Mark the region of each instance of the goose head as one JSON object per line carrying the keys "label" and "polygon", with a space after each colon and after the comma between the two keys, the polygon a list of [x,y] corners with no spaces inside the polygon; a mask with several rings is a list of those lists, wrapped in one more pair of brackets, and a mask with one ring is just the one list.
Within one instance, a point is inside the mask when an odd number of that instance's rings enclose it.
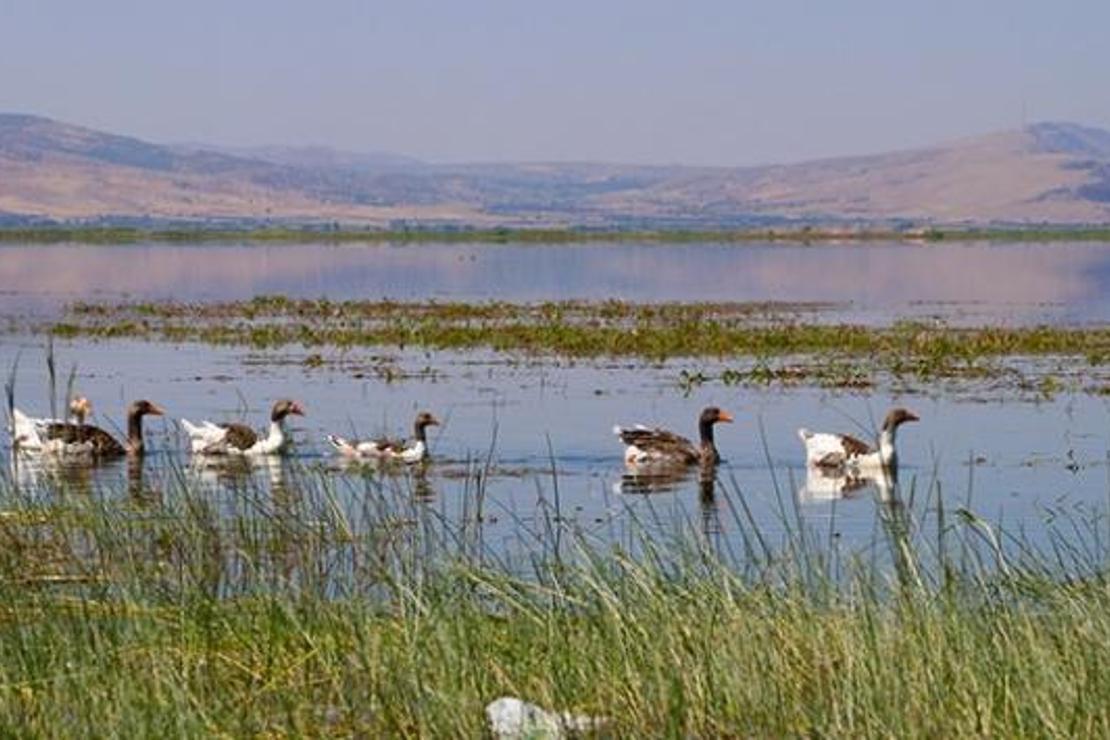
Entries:
{"label": "goose head", "polygon": [[733,423],[733,417],[730,413],[715,406],[711,406],[703,409],[699,417],[699,433],[702,450],[701,457],[703,464],[715,464],[719,461],[720,457],[715,446],[713,428],[718,423]]}
{"label": "goose head", "polygon": [[434,417],[430,412],[425,411],[421,411],[416,417],[414,424],[414,430],[416,438],[423,440],[425,437],[425,431],[428,426],[440,425],[439,420]]}
{"label": "goose head", "polygon": [[289,415],[304,416],[304,411],[300,404],[295,401],[288,399],[283,399],[275,402],[272,408],[271,417],[271,422],[280,423]]}
{"label": "goose head", "polygon": [[712,425],[718,423],[732,423],[735,419],[730,413],[714,406],[704,408],[699,418],[699,424]]}
{"label": "goose head", "polygon": [[142,431],[142,417],[149,415],[156,416],[164,415],[164,409],[146,399],[133,402],[127,409],[128,433],[128,441],[127,448],[129,453],[141,455],[145,449]]}
{"label": "goose head", "polygon": [[919,421],[919,417],[911,411],[902,407],[898,407],[891,410],[886,416],[882,426],[882,430],[893,432],[903,423]]}
{"label": "goose head", "polygon": [[80,425],[85,423],[86,419],[91,415],[92,409],[92,405],[88,398],[81,396],[77,396],[72,399],[69,406],[70,412],[75,419],[76,423]]}
{"label": "goose head", "polygon": [[139,417],[148,415],[157,416],[162,416],[165,412],[160,406],[148,400],[139,400],[132,403],[128,408],[128,417],[135,416]]}

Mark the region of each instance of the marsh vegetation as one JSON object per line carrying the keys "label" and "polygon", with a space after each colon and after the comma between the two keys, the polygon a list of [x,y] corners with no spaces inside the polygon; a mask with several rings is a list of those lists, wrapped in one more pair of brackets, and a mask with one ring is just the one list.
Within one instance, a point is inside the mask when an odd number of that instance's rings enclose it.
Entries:
{"label": "marsh vegetation", "polygon": [[[24,294],[10,294],[0,358],[22,405],[54,416],[74,389],[93,397],[109,418],[125,399],[149,395],[178,416],[259,423],[270,400],[295,393],[309,413],[297,421],[292,459],[206,466],[188,457],[186,439],[171,420],[152,425],[145,460],[92,467],[45,465],[0,453],[0,724],[18,735],[169,735],[481,736],[486,703],[508,694],[551,708],[606,717],[602,736],[1102,736],[1110,733],[1110,609],[1106,399],[1110,394],[1110,334],[1097,303],[1061,304],[1060,317],[1095,306],[1092,323],[972,322],[882,314],[882,321],[848,321],[835,307],[800,290],[798,302],[558,300],[321,300],[270,295],[244,300],[164,301],[122,297],[91,267],[94,284],[45,292],[49,314],[24,313]],[[869,436],[875,414],[894,403],[911,405],[923,419],[903,443],[901,486],[809,477],[794,430],[803,424]],[[657,421],[688,434],[697,408],[711,403],[736,411],[738,422],[718,439],[725,460],[714,476],[659,481],[627,474],[611,424]],[[430,441],[431,462],[410,468],[343,464],[321,451],[326,432],[395,433],[418,407],[434,409],[445,424]],[[1067,274],[1059,295],[1087,297],[1101,285]],[[112,280],[133,254],[106,262]],[[55,266],[95,247],[62,250]],[[377,265],[384,251],[356,255]]]}
{"label": "marsh vegetation", "polygon": [[[261,296],[250,301],[195,304],[170,302],[78,303],[71,306],[62,320],[40,328],[62,338],[123,338],[273,348],[415,347],[431,350],[481,350],[569,358],[632,358],[652,363],[672,358],[734,359],[744,363],[716,375],[725,384],[810,384],[846,388],[868,388],[883,380],[898,384],[948,379],[998,382],[1020,391],[1055,392],[1066,375],[1076,389],[1097,394],[1110,393],[1110,328],[961,326],[905,320],[881,327],[805,320],[823,309],[822,304],[758,303],[645,303],[568,301],[533,304],[503,303],[294,300],[278,296]],[[696,370],[681,378],[684,385],[704,382],[709,376]],[[1029,360],[1041,361],[1039,370]]]}
{"label": "marsh vegetation", "polygon": [[721,549],[698,526],[673,526],[665,545],[644,520],[627,548],[600,543],[552,509],[527,531],[536,544],[531,557],[510,563],[483,545],[479,502],[464,521],[447,522],[410,490],[411,479],[363,477],[357,506],[337,494],[335,479],[310,469],[293,469],[278,488],[262,489],[246,481],[225,501],[185,473],[91,491],[0,477],[0,722],[21,734],[96,735],[126,727],[137,735],[272,734],[480,736],[484,704],[505,693],[610,718],[605,735],[911,735],[1098,736],[1110,732],[1110,586],[1105,577],[1105,521],[1057,521],[1052,547],[1038,548],[964,510],[945,512],[934,492],[910,489],[874,502],[883,525],[869,548],[844,550],[833,540],[790,527],[785,538],[764,531],[745,515],[744,493],[722,483],[714,492],[722,515],[743,532],[743,549]]}

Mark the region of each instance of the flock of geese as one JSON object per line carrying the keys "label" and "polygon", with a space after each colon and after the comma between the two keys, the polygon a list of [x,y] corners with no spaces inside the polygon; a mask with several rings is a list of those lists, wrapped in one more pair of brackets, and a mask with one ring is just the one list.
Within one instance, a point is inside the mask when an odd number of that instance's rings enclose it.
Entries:
{"label": "flock of geese", "polygon": [[[120,441],[103,429],[87,422],[93,408],[87,398],[78,396],[69,404],[70,418],[65,420],[29,417],[18,409],[12,409],[12,448],[26,454],[58,457],[84,464],[126,455],[139,456],[144,453],[143,418],[165,414],[163,409],[149,400],[138,400],[127,407],[127,439]],[[628,427],[615,426],[613,430],[625,446],[624,461],[631,471],[648,475],[693,467],[712,468],[722,459],[715,444],[714,430],[717,424],[734,422],[732,414],[712,405],[702,410],[698,419],[699,440],[696,444],[685,437],[662,428],[639,425]],[[902,424],[919,420],[915,414],[904,408],[894,408],[886,416],[874,445],[847,434],[797,430],[805,449],[807,469],[850,480],[870,479],[885,471],[897,471],[896,433]],[[288,450],[290,438],[285,427],[287,416],[304,416],[304,408],[296,401],[283,399],[273,403],[268,429],[262,433],[243,423],[191,422],[183,417],[179,423],[189,438],[191,452],[198,457],[252,457],[282,455]],[[427,428],[440,423],[431,413],[422,410],[415,419],[410,440],[381,439],[357,440],[328,434],[327,441],[338,454],[348,459],[382,460],[413,464],[428,458]]]}
{"label": "flock of geese", "polygon": [[[11,428],[12,448],[23,454],[55,457],[78,463],[94,463],[99,460],[127,456],[141,456],[145,452],[143,417],[164,415],[164,410],[152,401],[140,400],[129,405],[126,412],[128,436],[122,442],[103,429],[87,422],[92,407],[87,398],[78,396],[69,403],[70,419],[62,420],[32,417],[13,407]],[[238,422],[218,423],[205,420],[196,425],[183,417],[179,420],[189,439],[191,453],[197,456],[212,457],[259,457],[284,455],[289,449],[291,439],[286,428],[287,416],[305,416],[304,408],[295,400],[281,399],[273,404],[268,428],[264,433]],[[426,459],[428,453],[426,428],[440,423],[431,413],[421,412],[415,419],[413,437],[408,440],[380,439],[361,441],[328,434],[328,442],[343,456],[353,458],[392,460],[413,464]]]}

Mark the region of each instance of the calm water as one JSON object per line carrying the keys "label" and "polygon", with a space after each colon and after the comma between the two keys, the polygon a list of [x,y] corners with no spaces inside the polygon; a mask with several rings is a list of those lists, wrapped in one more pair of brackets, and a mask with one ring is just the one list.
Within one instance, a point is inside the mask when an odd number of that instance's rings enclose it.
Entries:
{"label": "calm water", "polygon": [[260,294],[283,294],[301,297],[535,301],[578,298],[619,298],[628,300],[829,302],[838,305],[829,318],[887,322],[893,317],[939,316],[958,322],[1083,323],[1110,321],[1110,244],[960,244],[850,243],[807,246],[786,244],[593,244],[571,245],[420,244],[416,245],[116,245],[0,245],[0,313],[51,314],[67,301],[166,298],[185,300],[244,299]]}
{"label": "calm water", "polygon": [[[844,493],[845,482],[806,478],[797,426],[865,434],[892,403],[908,405],[923,421],[903,428],[901,490],[926,517],[939,490],[949,511],[963,506],[1042,545],[1045,519],[1092,521],[1107,514],[1110,398],[1062,394],[1050,401],[986,401],[943,395],[830,394],[816,390],[768,390],[705,385],[684,396],[674,380],[681,364],[648,367],[605,363],[536,363],[478,354],[349,352],[316,369],[303,366],[304,352],[274,353],[115,341],[108,343],[61,342],[55,346],[63,376],[71,363],[79,364],[77,387],[92,400],[102,426],[118,425],[125,401],[145,396],[162,404],[173,418],[244,419],[262,428],[272,398],[293,396],[307,406],[308,416],[295,420],[296,463],[256,466],[245,473],[262,486],[288,491],[306,466],[332,482],[352,510],[367,503],[366,470],[345,470],[323,444],[326,433],[405,434],[417,409],[430,409],[446,423],[431,436],[433,462],[423,475],[408,471],[376,477],[396,489],[419,494],[424,510],[446,521],[460,521],[475,506],[473,472],[491,468],[484,482],[485,546],[500,556],[523,560],[545,544],[528,533],[542,530],[557,502],[559,518],[599,541],[622,541],[646,525],[664,539],[679,529],[699,530],[723,548],[743,548],[740,518],[746,508],[772,542],[783,543],[800,527],[821,540],[834,539],[849,552],[865,553],[875,546],[885,492],[872,485]],[[696,476],[661,487],[627,479],[613,423],[658,423],[693,437],[697,410],[712,403],[733,411],[738,423],[719,427],[718,444],[725,458],[714,496],[704,496]],[[172,421],[156,420],[147,427],[151,452],[142,471],[144,486],[169,489],[165,479],[182,471],[234,507],[234,471],[192,468]],[[20,407],[39,414],[48,410],[41,338],[4,337],[0,366],[9,367],[21,355],[16,392]],[[79,474],[80,487],[104,495],[125,495],[128,469],[122,462]],[[16,480],[34,485],[45,473],[35,466],[8,466]],[[407,378],[387,384],[366,369],[387,364]]]}
{"label": "calm water", "polygon": [[[140,474],[143,488],[170,490],[169,479],[182,472],[232,508],[245,479],[273,491],[293,492],[306,471],[336,487],[348,507],[365,506],[382,492],[365,484],[370,479],[420,503],[423,514],[444,522],[467,522],[481,493],[484,546],[504,557],[525,559],[547,544],[534,535],[556,518],[601,542],[624,541],[646,526],[661,539],[688,528],[733,551],[744,547],[742,523],[749,516],[769,538],[784,541],[798,528],[860,554],[874,547],[890,493],[882,486],[806,477],[797,427],[868,435],[891,404],[909,405],[923,418],[902,433],[900,491],[922,519],[942,500],[948,511],[961,506],[1047,546],[1045,520],[1090,522],[1104,535],[1110,484],[1110,397],[1062,394],[1038,402],[1000,394],[954,393],[948,386],[897,399],[884,392],[834,393],[812,389],[756,389],[707,384],[684,394],[676,380],[684,362],[648,366],[635,362],[568,362],[468,353],[328,351],[323,367],[306,367],[303,351],[271,352],[137,343],[65,341],[56,345],[61,377],[76,364],[78,390],[93,401],[101,425],[117,429],[125,402],[145,396],[165,406],[173,418],[148,425],[150,454],[138,471],[123,463],[64,474],[65,480],[91,495],[124,496]],[[68,301],[173,298],[184,300],[243,299],[268,292],[307,297],[537,301],[570,298],[822,302],[836,305],[819,317],[886,322],[902,316],[941,316],[950,321],[1082,324],[1110,322],[1110,244],[945,244],[707,245],[586,244],[554,247],[501,245],[0,246],[0,318],[56,315]],[[648,483],[626,477],[614,423],[655,423],[694,437],[696,414],[710,403],[734,412],[738,423],[719,428],[718,443],[727,462],[707,486],[696,478]],[[192,466],[173,419],[244,419],[262,428],[272,399],[293,396],[307,407],[309,416],[295,421],[296,457],[292,462],[229,470]],[[323,446],[325,433],[407,434],[417,409],[430,409],[447,423],[432,436],[433,462],[425,472],[377,473],[343,468]],[[0,333],[0,369],[18,362],[17,405],[38,416],[49,412],[43,338]],[[13,479],[39,491],[55,488],[58,471],[12,464],[5,444],[0,456]],[[695,368],[714,373],[713,362],[697,362]]]}

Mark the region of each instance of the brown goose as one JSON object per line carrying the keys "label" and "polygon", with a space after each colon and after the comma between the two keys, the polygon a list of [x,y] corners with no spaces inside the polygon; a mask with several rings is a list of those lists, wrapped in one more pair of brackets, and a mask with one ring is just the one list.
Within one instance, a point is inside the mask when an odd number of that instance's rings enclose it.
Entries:
{"label": "brown goose", "polygon": [[635,466],[681,466],[697,464],[715,465],[721,459],[714,442],[714,426],[718,423],[732,423],[732,415],[716,407],[706,407],[699,416],[699,444],[696,445],[686,438],[664,429],[639,426],[626,428],[615,426],[614,431],[626,446],[625,459],[627,464]]}
{"label": "brown goose", "polygon": [[41,426],[38,431],[43,451],[56,454],[71,455],[90,455],[94,457],[119,457],[127,454],[142,455],[145,449],[142,428],[142,418],[147,415],[163,416],[163,410],[155,404],[146,400],[134,401],[127,409],[127,439],[122,444],[108,432],[96,426],[84,423],[91,410],[91,404],[84,396],[73,399],[70,408],[75,418],[75,422],[49,422]]}
{"label": "brown goose", "polygon": [[407,443],[395,440],[383,439],[366,441],[350,440],[334,435],[328,435],[328,442],[339,452],[349,458],[370,458],[398,460],[408,463],[420,462],[427,457],[427,445],[426,430],[428,426],[436,425],[440,423],[430,412],[422,411],[417,416],[414,422],[414,437]]}
{"label": "brown goose", "polygon": [[237,423],[216,424],[207,420],[196,426],[185,419],[181,419],[181,424],[190,438],[192,451],[196,454],[218,455],[222,454],[247,456],[277,454],[284,452],[288,444],[288,439],[284,426],[286,417],[290,415],[304,416],[304,410],[296,401],[285,399],[275,402],[272,408],[269,431],[265,437],[260,436],[255,430],[245,424]]}

